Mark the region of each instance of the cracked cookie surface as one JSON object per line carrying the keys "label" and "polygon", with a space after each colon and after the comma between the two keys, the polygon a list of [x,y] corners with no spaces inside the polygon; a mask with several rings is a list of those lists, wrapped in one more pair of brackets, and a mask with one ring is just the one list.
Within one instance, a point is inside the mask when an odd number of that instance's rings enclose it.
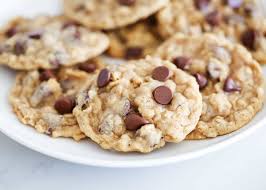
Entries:
{"label": "cracked cookie surface", "polygon": [[196,129],[188,136],[188,139],[201,139],[209,137],[214,137],[230,133],[242,127],[250,121],[262,107],[264,99],[263,78],[261,69],[258,63],[253,59],[251,55],[242,45],[233,43],[227,39],[221,36],[216,36],[212,34],[205,34],[201,36],[186,36],[182,34],[176,34],[159,47],[156,54],[163,59],[170,60],[178,67],[195,76],[196,79],[200,86],[203,99],[203,109],[201,117]]}
{"label": "cracked cookie surface", "polygon": [[18,18],[11,21],[1,30],[0,47],[0,64],[4,64],[14,69],[22,70],[45,69],[51,69],[59,67],[60,65],[67,66],[71,66],[95,57],[104,52],[108,48],[109,40],[107,36],[100,32],[95,32],[85,28],[72,21],[71,21],[61,16],[56,17],[40,16],[34,19]]}
{"label": "cracked cookie surface", "polygon": [[71,137],[78,141],[79,140],[86,137],[80,130],[76,120],[72,113],[72,110],[75,105],[75,95],[80,89],[83,82],[87,81],[90,76],[98,69],[102,68],[103,66],[102,62],[98,59],[94,59],[74,67],[66,68],[62,68],[55,70],[32,71],[17,73],[16,82],[10,94],[10,102],[13,108],[14,113],[15,113],[20,121],[25,124],[34,127],[39,133],[44,133],[53,137]]}
{"label": "cracked cookie surface", "polygon": [[132,59],[137,59],[145,57],[147,55],[151,55],[161,43],[162,41],[155,28],[156,23],[155,22],[154,17],[150,17],[144,21],[141,21],[135,24],[114,30],[108,32],[107,34],[110,40],[110,46],[107,52],[110,56],[119,58]]}
{"label": "cracked cookie surface", "polygon": [[242,44],[252,52],[252,54],[257,61],[262,64],[266,64],[266,21],[263,17],[258,9],[254,0],[189,0],[183,1],[175,0],[171,0],[167,7],[161,10],[157,15],[159,24],[158,29],[160,33],[163,37],[167,38],[173,35],[177,32],[181,32],[187,34],[200,34],[204,32],[213,32],[220,35],[224,35],[234,42],[238,42]]}
{"label": "cracked cookie surface", "polygon": [[144,19],[156,12],[166,5],[168,2],[168,0],[115,0],[64,0],[64,11],[67,16],[81,23],[90,28],[97,29],[113,29],[135,23],[139,20]]}
{"label": "cracked cookie surface", "polygon": [[148,57],[145,59],[134,61],[119,65],[110,65],[105,69],[102,70],[84,87],[83,92],[78,95],[77,101],[77,105],[73,112],[77,119],[81,129],[84,133],[104,149],[113,149],[118,151],[127,152],[135,151],[140,152],[147,153],[164,146],[165,142],[173,142],[177,143],[183,140],[195,127],[199,119],[202,108],[202,98],[199,91],[199,87],[195,79],[181,70],[176,68],[172,63],[156,58]]}

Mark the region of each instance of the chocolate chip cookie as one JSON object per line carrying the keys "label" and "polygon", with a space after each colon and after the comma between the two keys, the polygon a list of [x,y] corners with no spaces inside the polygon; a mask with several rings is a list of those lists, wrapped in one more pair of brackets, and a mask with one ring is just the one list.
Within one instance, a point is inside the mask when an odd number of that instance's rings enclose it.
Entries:
{"label": "chocolate chip cookie", "polygon": [[77,119],[81,129],[84,133],[104,149],[113,149],[118,151],[127,152],[134,151],[146,153],[158,148],[164,146],[165,142],[173,142],[177,143],[183,140],[195,127],[199,119],[202,108],[202,98],[199,91],[199,87],[194,77],[175,67],[172,63],[156,58],[147,57],[146,59],[128,62],[127,64],[115,65],[110,65],[95,75],[93,80],[84,87],[83,92],[78,95],[77,102],[77,106],[74,110],[74,114]]}
{"label": "chocolate chip cookie", "polygon": [[242,44],[250,51],[251,51],[254,57],[259,63],[264,64],[266,63],[266,22],[260,13],[256,6],[255,0],[188,0],[184,1],[176,0],[171,0],[167,7],[161,10],[157,15],[158,21],[158,30],[163,37],[167,38],[176,33],[177,32],[181,32],[187,34],[200,34],[204,32],[212,32],[220,35],[224,35],[234,42],[238,42]]}
{"label": "chocolate chip cookie", "polygon": [[156,54],[162,58],[171,61],[176,67],[188,72],[195,77],[200,87],[203,98],[203,109],[201,117],[196,129],[188,136],[188,139],[201,139],[209,137],[214,137],[230,133],[242,127],[250,121],[262,107],[264,98],[263,81],[262,71],[258,63],[254,60],[249,52],[242,45],[233,43],[229,40],[221,36],[217,36],[213,34],[205,34],[201,36],[188,36],[181,34],[176,34],[159,47]]}
{"label": "chocolate chip cookie", "polygon": [[135,23],[139,20],[144,19],[156,12],[166,5],[168,2],[168,0],[74,0],[76,1],[70,0],[64,0],[64,11],[67,16],[81,23],[90,28],[97,29],[113,29]]}
{"label": "chocolate chip cookie", "polygon": [[33,19],[17,18],[12,21],[5,27],[1,30],[0,47],[0,64],[5,64],[14,69],[24,70],[41,69],[53,69],[59,67],[60,65],[69,66],[84,62],[99,55],[107,49],[109,44],[109,40],[107,36],[100,32],[94,32],[87,29],[74,22],[62,17],[51,17],[41,16]]}
{"label": "chocolate chip cookie", "polygon": [[156,21],[154,17],[150,17],[150,18],[132,25],[128,26],[118,29],[110,31],[107,33],[109,37],[110,41],[110,46],[107,52],[110,56],[119,58],[132,59],[137,59],[142,58],[153,53],[160,44],[161,44],[162,40],[158,34],[156,30]]}
{"label": "chocolate chip cookie", "polygon": [[78,141],[86,136],[80,131],[80,130],[76,120],[72,113],[72,111],[76,104],[75,101],[75,95],[80,89],[82,83],[88,80],[96,70],[102,68],[103,66],[100,59],[95,59],[84,63],[82,63],[74,67],[66,68],[61,68],[54,70],[45,70],[22,72],[17,75],[16,82],[10,95],[10,101],[14,111],[20,121],[25,124],[34,127],[38,132],[47,134],[53,137],[71,137]]}

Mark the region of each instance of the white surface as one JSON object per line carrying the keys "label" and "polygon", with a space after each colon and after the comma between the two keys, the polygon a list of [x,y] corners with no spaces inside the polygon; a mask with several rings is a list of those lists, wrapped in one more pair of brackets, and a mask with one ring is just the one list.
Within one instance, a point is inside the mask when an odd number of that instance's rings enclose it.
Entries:
{"label": "white surface", "polygon": [[[264,108],[249,125],[232,134],[217,138],[203,141],[186,141],[179,144],[169,144],[164,148],[149,154],[121,154],[100,149],[97,145],[86,140],[80,143],[77,143],[70,139],[53,139],[45,135],[39,135],[36,131],[29,127],[24,127],[16,118],[12,111],[11,107],[7,102],[10,89],[14,82],[15,74],[6,68],[0,67],[0,86],[2,87],[0,93],[0,106],[1,104],[0,114],[2,118],[0,121],[0,131],[20,143],[32,149],[53,157],[77,163],[95,166],[116,167],[132,167],[155,166],[182,161],[201,156],[229,145],[247,136],[263,125],[266,113],[266,105]],[[27,4],[29,3],[14,6],[17,8],[16,13],[32,13],[28,10],[35,10],[35,14],[49,10],[54,10],[49,12],[55,12],[60,7],[59,4],[48,1],[40,1],[41,4]],[[3,11],[9,12],[13,9],[12,5],[8,5]],[[7,15],[0,11],[4,17]]]}
{"label": "white surface", "polygon": [[257,132],[241,141],[234,144],[226,149],[208,155],[192,162],[187,162],[161,167],[138,169],[107,169],[72,164],[50,158],[28,149],[14,142],[0,133],[0,148],[1,152],[0,161],[0,190],[7,190],[72,190],[151,190],[206,190],[210,189],[217,190],[266,190],[266,182],[265,178],[266,174],[266,137],[266,128],[260,128]]}

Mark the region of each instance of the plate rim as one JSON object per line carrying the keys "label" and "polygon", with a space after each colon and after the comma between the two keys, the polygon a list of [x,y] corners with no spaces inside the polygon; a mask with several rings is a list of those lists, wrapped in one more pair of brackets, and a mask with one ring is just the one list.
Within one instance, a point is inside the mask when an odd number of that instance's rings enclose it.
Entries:
{"label": "plate rim", "polygon": [[209,146],[198,150],[185,153],[181,155],[177,155],[166,158],[158,158],[152,159],[154,158],[144,160],[136,161],[137,160],[131,161],[111,161],[87,158],[85,159],[60,152],[56,152],[50,151],[44,147],[36,146],[23,138],[12,133],[9,133],[0,127],[0,131],[6,136],[10,138],[14,141],[34,151],[53,158],[71,163],[84,165],[88,166],[108,168],[136,168],[155,167],[181,162],[201,157],[208,154],[222,149],[234,143],[239,141],[255,132],[258,129],[263,126],[266,122],[266,117],[262,117],[257,123],[249,127],[245,130],[235,135],[236,131],[226,136],[232,135],[227,139]]}

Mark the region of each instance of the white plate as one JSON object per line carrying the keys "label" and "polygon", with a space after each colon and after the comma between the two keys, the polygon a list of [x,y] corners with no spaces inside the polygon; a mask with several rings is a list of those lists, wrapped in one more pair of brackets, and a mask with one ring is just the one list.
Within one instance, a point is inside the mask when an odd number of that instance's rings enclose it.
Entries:
{"label": "white plate", "polygon": [[[169,144],[165,147],[159,150],[149,154],[138,154],[136,153],[124,154],[103,150],[93,143],[89,141],[84,141],[77,143],[70,139],[53,139],[45,135],[40,134],[30,127],[25,126],[20,123],[12,112],[11,107],[8,102],[8,97],[9,91],[14,81],[15,73],[4,67],[0,67],[0,131],[19,143],[39,152],[55,158],[76,163],[94,166],[111,167],[142,167],[155,166],[183,161],[201,156],[229,145],[247,136],[266,123],[266,106],[264,106],[263,110],[255,117],[253,121],[243,128],[232,134],[213,139],[198,141],[186,141],[179,144]],[[18,0],[8,0],[0,9],[0,22],[8,18],[13,14],[14,6],[17,14],[24,14],[26,10],[28,15],[33,15],[40,12],[55,12],[59,9],[58,2],[54,0],[41,0],[37,1],[31,0],[24,1]],[[266,68],[264,68],[264,72],[266,75]]]}

